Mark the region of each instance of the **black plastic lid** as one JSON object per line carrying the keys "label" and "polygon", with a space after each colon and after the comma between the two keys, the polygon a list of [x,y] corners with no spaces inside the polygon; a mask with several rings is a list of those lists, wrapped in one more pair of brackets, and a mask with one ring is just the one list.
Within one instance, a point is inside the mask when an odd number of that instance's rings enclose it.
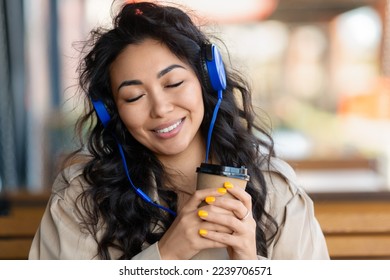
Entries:
{"label": "black plastic lid", "polygon": [[196,172],[223,176],[245,180],[249,181],[250,177],[247,173],[247,169],[243,166],[238,168],[239,167],[233,167],[217,165],[212,164],[202,163],[200,167],[197,168]]}

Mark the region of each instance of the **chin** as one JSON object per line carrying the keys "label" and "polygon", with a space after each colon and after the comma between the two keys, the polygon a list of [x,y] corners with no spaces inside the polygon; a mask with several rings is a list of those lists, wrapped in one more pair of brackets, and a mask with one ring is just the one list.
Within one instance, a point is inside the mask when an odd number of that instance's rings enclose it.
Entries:
{"label": "chin", "polygon": [[158,154],[166,156],[173,156],[178,155],[186,151],[188,147],[188,145],[178,145],[172,144],[169,148],[165,149],[158,149],[157,152]]}

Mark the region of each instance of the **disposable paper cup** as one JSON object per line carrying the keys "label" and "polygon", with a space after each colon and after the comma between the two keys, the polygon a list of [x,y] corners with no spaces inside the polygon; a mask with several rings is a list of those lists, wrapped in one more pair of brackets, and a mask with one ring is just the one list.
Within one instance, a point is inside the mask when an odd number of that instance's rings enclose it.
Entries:
{"label": "disposable paper cup", "polygon": [[[234,187],[240,187],[245,189],[250,177],[247,173],[247,169],[244,167],[234,167],[211,164],[202,163],[200,167],[197,168],[197,189],[199,190],[209,188],[214,188],[223,187],[223,184],[228,181],[234,185]],[[203,250],[193,257],[192,259],[228,259],[228,254],[226,248],[216,248],[214,249],[209,249]],[[233,198],[228,192],[224,197],[228,197]],[[201,206],[206,204],[202,203]],[[227,210],[221,210],[222,212]],[[230,210],[228,213],[231,214]]]}

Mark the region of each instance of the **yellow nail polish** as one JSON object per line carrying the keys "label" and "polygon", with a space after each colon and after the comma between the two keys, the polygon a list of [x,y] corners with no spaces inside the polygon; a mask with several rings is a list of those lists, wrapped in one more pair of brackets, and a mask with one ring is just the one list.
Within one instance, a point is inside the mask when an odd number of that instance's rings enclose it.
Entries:
{"label": "yellow nail polish", "polygon": [[208,212],[204,210],[199,210],[198,212],[198,216],[201,217],[207,217],[208,216]]}
{"label": "yellow nail polish", "polygon": [[230,189],[233,188],[233,184],[229,182],[224,182],[224,186],[226,189]]}
{"label": "yellow nail polish", "polygon": [[227,192],[226,188],[219,188],[217,189],[218,193],[222,194],[226,194]]}
{"label": "yellow nail polish", "polygon": [[199,231],[199,235],[203,236],[207,235],[208,231],[205,229],[200,229]]}
{"label": "yellow nail polish", "polygon": [[210,204],[214,202],[215,202],[215,197],[211,196],[209,196],[205,198],[206,203]]}

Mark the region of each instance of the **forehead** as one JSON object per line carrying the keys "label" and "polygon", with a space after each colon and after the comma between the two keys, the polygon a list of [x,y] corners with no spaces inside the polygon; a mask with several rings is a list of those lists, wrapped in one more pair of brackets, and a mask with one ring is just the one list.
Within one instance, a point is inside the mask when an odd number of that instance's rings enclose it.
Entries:
{"label": "forehead", "polygon": [[111,65],[110,70],[113,71],[118,68],[135,68],[135,70],[146,70],[145,68],[149,69],[150,66],[163,64],[172,61],[179,62],[183,63],[166,45],[158,41],[151,39],[146,39],[140,43],[135,44],[131,44],[125,47],[113,62]]}

